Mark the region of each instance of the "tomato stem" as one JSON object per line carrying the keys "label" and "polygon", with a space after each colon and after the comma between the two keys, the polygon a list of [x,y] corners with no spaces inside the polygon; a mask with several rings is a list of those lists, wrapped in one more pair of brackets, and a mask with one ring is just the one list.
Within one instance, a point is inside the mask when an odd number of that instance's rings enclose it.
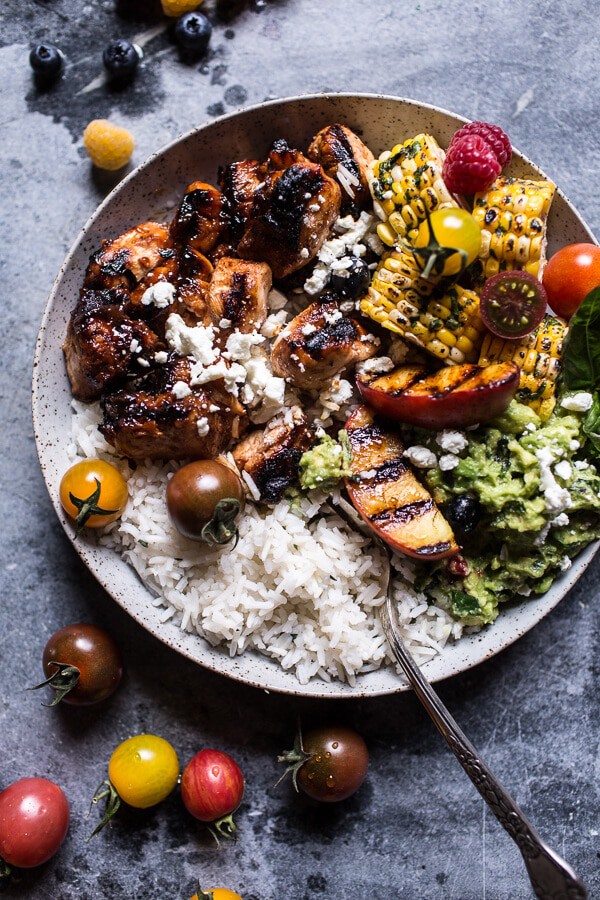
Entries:
{"label": "tomato stem", "polygon": [[77,497],[71,492],[69,492],[69,498],[78,511],[75,521],[77,525],[75,537],[80,535],[89,518],[94,515],[113,515],[119,511],[115,509],[103,509],[97,505],[100,498],[101,486],[99,479],[95,477],[96,489],[88,497],[83,499]]}
{"label": "tomato stem", "polygon": [[231,498],[226,498],[218,501],[215,507],[212,519],[204,526],[201,532],[201,539],[208,543],[222,545],[227,543],[235,538],[234,548],[236,546],[239,538],[238,529],[235,520],[239,513],[241,508],[241,504],[237,499]]}
{"label": "tomato stem", "polygon": [[36,690],[49,685],[56,693],[56,695],[51,703],[43,703],[42,705],[49,708],[56,706],[69,692],[75,688],[79,681],[80,675],[80,670],[76,667],[66,663],[62,663],[55,661],[50,661],[47,665],[56,667],[56,671],[51,676],[41,683],[26,689],[29,690]]}
{"label": "tomato stem", "polygon": [[212,891],[206,892],[203,891],[200,886],[199,882],[197,892],[198,900],[214,900],[214,894]]}
{"label": "tomato stem", "polygon": [[298,722],[298,729],[295,740],[293,749],[284,752],[277,757],[278,762],[286,763],[286,769],[276,783],[276,786],[283,781],[286,776],[291,773],[293,785],[297,793],[299,793],[299,788],[297,782],[297,776],[300,769],[306,762],[312,758],[313,754],[307,753],[304,749],[300,722]]}
{"label": "tomato stem", "polygon": [[219,837],[220,837],[230,840],[237,841],[237,827],[233,819],[233,813],[232,813],[209,824],[208,828],[219,845]]}
{"label": "tomato stem", "polygon": [[442,277],[447,260],[456,255],[460,256],[460,269],[452,278],[457,279],[466,269],[468,262],[468,253],[462,248],[443,247],[436,238],[427,206],[425,204],[425,214],[430,236],[429,242],[426,247],[418,248],[411,245],[405,244],[405,248],[411,252],[421,272],[421,276],[426,279],[432,274]]}
{"label": "tomato stem", "polygon": [[90,813],[93,805],[99,803],[101,800],[106,799],[106,805],[104,814],[102,820],[86,840],[86,842],[90,840],[99,833],[108,823],[120,808],[121,802],[120,798],[113,784],[108,780],[104,780],[97,788],[90,805]]}

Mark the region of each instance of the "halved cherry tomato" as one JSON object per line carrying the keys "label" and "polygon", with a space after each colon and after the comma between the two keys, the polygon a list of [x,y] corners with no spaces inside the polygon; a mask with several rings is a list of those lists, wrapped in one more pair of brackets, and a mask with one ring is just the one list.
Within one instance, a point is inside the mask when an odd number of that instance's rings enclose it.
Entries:
{"label": "halved cherry tomato", "polygon": [[65,511],[77,524],[77,535],[85,527],[99,528],[115,520],[122,514],[128,499],[127,483],[116,467],[105,461],[98,459],[87,459],[74,464],[63,476],[60,486],[60,501]]}
{"label": "halved cherry tomato", "polygon": [[457,275],[476,259],[481,246],[481,229],[472,215],[462,208],[444,208],[436,210],[430,214],[428,219],[421,223],[414,245],[416,249],[415,253],[421,269],[427,274],[431,273],[444,276]]}
{"label": "halved cherry tomato", "polygon": [[509,271],[498,273],[487,280],[482,291],[480,305],[481,318],[488,329],[493,333],[505,339],[518,339],[530,333],[543,319],[547,309],[547,295],[543,286],[532,274],[522,271]]}
{"label": "halved cherry tomato", "polygon": [[117,689],[123,674],[120,652],[112,636],[98,626],[85,623],[64,626],[53,634],[46,644],[43,653],[43,665],[47,680],[36,687],[50,686],[55,692],[55,697],[49,706],[55,706],[61,701],[78,706],[92,705],[107,699]]}
{"label": "halved cherry tomato", "polygon": [[600,284],[600,246],[587,243],[579,243],[564,247],[551,257],[544,270],[542,281],[548,296],[548,302],[554,313],[568,320],[575,312],[587,294]]}
{"label": "halved cherry tomato", "polygon": [[43,778],[23,778],[3,790],[0,794],[0,857],[7,864],[21,868],[31,868],[42,864],[48,860],[58,851],[66,836],[70,820],[69,804],[61,788],[53,782]]}

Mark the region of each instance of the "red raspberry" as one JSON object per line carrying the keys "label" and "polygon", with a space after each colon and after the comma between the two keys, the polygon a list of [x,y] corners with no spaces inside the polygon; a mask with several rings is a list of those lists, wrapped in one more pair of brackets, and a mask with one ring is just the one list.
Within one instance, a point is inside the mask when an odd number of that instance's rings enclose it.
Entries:
{"label": "red raspberry", "polygon": [[499,126],[481,121],[475,121],[466,124],[453,136],[450,147],[456,142],[465,136],[475,134],[483,138],[490,146],[493,150],[502,168],[502,169],[510,163],[512,156],[512,149],[509,137]]}
{"label": "red raspberry", "polygon": [[484,191],[488,189],[501,172],[501,166],[489,144],[480,136],[474,134],[465,136],[451,146],[448,151],[443,167],[443,179],[450,192],[457,194],[472,194]]}

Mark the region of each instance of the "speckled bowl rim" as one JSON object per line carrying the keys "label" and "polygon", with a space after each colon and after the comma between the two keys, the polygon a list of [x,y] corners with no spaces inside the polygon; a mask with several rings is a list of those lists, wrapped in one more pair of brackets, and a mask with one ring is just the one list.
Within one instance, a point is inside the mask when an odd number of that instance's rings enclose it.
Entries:
{"label": "speckled bowl rim", "polygon": [[[181,632],[169,622],[150,624],[143,615],[130,608],[126,598],[112,582],[98,556],[110,554],[115,564],[132,571],[131,567],[115,553],[85,540],[74,540],[71,522],[64,514],[56,491],[52,491],[46,470],[43,425],[43,352],[45,336],[52,315],[54,302],[64,277],[85,237],[96,220],[128,184],[174,148],[201,132],[205,132],[239,116],[277,106],[284,107],[303,102],[328,100],[385,101],[442,114],[460,124],[469,120],[450,111],[432,104],[385,94],[357,92],[325,92],[270,100],[239,109],[204,123],[177,137],[147,158],[115,186],[88,219],[69,251],[53,284],[42,319],[36,343],[32,379],[32,412],[35,441],[42,472],[56,513],[76,552],[98,581],[114,600],[149,632],[177,652],[217,673],[265,691],[323,699],[376,697],[409,690],[409,686],[389,668],[358,676],[354,687],[342,682],[313,679],[306,685],[301,684],[292,673],[281,669],[278,663],[253,651],[248,651],[264,665],[265,678],[258,680],[236,670],[233,660],[224,652],[211,646],[198,635]],[[509,633],[496,625],[477,634],[464,637],[454,646],[469,645],[469,650],[457,665],[444,665],[444,651],[423,667],[424,674],[434,683],[473,668],[511,645],[544,618],[571,589],[592,561],[600,542],[594,542],[580,554],[569,571],[554,583],[549,592],[536,600],[519,604],[519,609],[528,608],[531,612],[520,626]],[[596,243],[595,237],[566,195],[558,188],[556,189],[592,242]],[[545,178],[546,173],[514,147],[514,156]],[[384,686],[368,685],[369,679],[383,673],[391,675]],[[154,599],[152,593],[139,582],[150,600]]]}

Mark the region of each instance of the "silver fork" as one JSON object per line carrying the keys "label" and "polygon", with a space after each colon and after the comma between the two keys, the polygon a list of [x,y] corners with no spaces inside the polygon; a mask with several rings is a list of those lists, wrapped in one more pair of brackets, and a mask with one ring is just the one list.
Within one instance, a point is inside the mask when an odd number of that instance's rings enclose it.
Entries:
{"label": "silver fork", "polygon": [[388,567],[386,591],[386,602],[381,611],[382,626],[393,653],[419,700],[465,771],[502,826],[518,846],[523,858],[535,896],[543,900],[588,900],[587,890],[572,868],[542,840],[518,805],[491,770],[466,736],[424,676],[405,645],[400,633],[393,597],[393,571],[390,551],[386,544],[374,535],[363,530],[362,523],[356,522],[342,506],[332,502],[330,507],[351,526],[367,536],[385,553]]}

